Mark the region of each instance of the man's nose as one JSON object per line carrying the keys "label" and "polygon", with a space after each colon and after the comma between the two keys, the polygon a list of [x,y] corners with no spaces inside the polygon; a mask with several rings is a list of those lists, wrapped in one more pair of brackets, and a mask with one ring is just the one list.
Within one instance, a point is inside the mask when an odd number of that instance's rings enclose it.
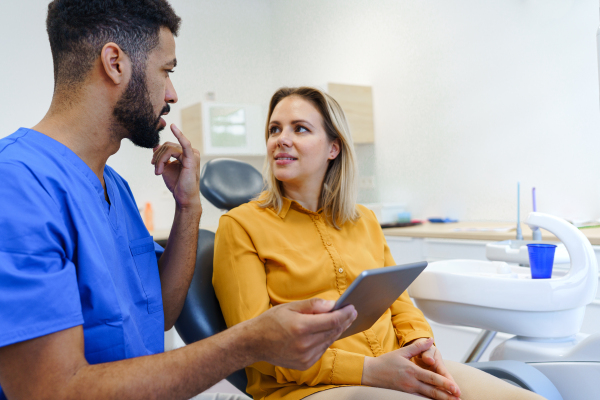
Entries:
{"label": "man's nose", "polygon": [[167,80],[167,85],[165,95],[165,102],[170,103],[175,103],[178,101],[178,97],[175,89],[170,78],[170,76]]}

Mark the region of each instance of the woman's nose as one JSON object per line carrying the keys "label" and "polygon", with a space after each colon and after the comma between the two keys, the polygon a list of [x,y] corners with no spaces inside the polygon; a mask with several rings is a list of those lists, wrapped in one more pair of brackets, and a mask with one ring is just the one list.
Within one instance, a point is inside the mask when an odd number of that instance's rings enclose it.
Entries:
{"label": "woman's nose", "polygon": [[292,141],[291,136],[288,131],[285,128],[278,137],[277,142],[278,146],[291,147],[292,145]]}

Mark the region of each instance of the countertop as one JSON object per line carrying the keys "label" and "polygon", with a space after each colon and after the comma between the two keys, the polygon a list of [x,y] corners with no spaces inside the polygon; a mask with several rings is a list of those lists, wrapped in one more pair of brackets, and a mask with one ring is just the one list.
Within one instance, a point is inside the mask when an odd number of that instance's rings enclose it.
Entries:
{"label": "countertop", "polygon": [[[472,240],[499,241],[512,239],[516,239],[516,224],[508,222],[479,222],[440,223],[436,224],[427,222],[417,226],[398,228],[385,228],[384,232],[386,236],[455,239]],[[600,228],[587,228],[579,230],[590,240],[591,245],[600,245]],[[531,229],[526,224],[522,223],[521,227],[524,239],[528,241],[532,239]],[[547,231],[542,230],[542,234],[543,240],[554,241],[558,241],[558,239]]]}
{"label": "countertop", "polygon": [[[515,239],[516,235],[516,224],[508,222],[486,222],[479,221],[475,222],[464,222],[435,224],[427,222],[417,226],[398,228],[386,228],[382,231],[387,236],[454,239],[496,241]],[[600,228],[588,228],[580,230],[590,241],[592,245],[600,245]],[[169,230],[157,230],[151,233],[155,241],[164,241],[168,238]],[[530,228],[522,222],[521,226],[523,234],[525,240],[532,240]],[[542,229],[543,240],[553,241],[557,241],[557,237]],[[201,228],[216,232],[217,226],[211,226],[207,227],[201,226]]]}

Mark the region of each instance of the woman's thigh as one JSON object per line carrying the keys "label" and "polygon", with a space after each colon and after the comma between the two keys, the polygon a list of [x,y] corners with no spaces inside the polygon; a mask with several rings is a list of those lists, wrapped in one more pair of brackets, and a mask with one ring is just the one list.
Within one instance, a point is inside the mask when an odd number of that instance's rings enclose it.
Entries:
{"label": "woman's thigh", "polygon": [[303,399],[306,400],[363,400],[367,399],[371,400],[422,400],[424,398],[393,390],[372,387],[364,386],[349,386],[347,387],[342,387],[325,390],[311,395]]}
{"label": "woman's thigh", "polygon": [[544,399],[543,397],[531,392],[517,387],[475,368],[459,363],[447,360],[444,360],[446,367],[457,383],[461,391],[461,400],[477,400],[481,399],[492,400],[508,399],[513,400],[537,400]]}
{"label": "woman's thigh", "polygon": [[[531,392],[517,387],[475,368],[445,359],[444,363],[460,388],[462,400],[543,400],[543,397]],[[361,400],[365,399],[382,400],[413,400],[422,399],[422,397],[398,391],[364,386],[351,386],[331,389],[316,393],[305,398],[307,400]]]}

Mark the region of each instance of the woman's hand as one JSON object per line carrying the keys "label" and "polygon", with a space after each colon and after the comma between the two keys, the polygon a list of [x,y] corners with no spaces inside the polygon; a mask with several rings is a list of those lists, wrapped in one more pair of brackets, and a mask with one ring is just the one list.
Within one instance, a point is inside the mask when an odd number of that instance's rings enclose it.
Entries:
{"label": "woman's hand", "polygon": [[[448,379],[452,381],[458,389],[458,386],[451,375],[448,371],[444,364],[442,359],[441,352],[437,349],[435,345],[431,345],[429,348],[420,354],[413,357],[412,361],[419,366],[423,368],[441,375]],[[431,339],[420,338],[412,342],[411,344],[424,343]],[[458,394],[460,396],[460,389]]]}
{"label": "woman's hand", "polygon": [[454,381],[436,373],[423,368],[410,361],[411,358],[421,355],[432,347],[433,339],[425,339],[378,357],[365,357],[362,379],[362,385],[385,388],[421,395],[431,399],[442,400],[457,400],[460,395],[459,389]]}

